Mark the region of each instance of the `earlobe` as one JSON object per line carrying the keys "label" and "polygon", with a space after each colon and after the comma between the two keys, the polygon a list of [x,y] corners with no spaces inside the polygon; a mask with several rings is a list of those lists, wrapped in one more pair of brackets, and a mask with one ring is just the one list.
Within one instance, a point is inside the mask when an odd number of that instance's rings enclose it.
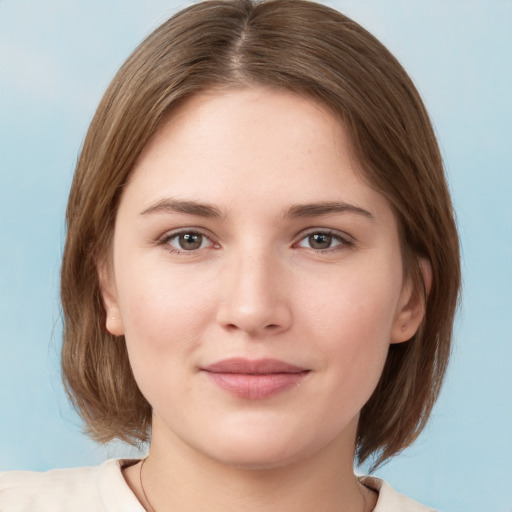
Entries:
{"label": "earlobe", "polygon": [[403,288],[402,293],[391,333],[391,343],[401,343],[409,340],[415,335],[423,320],[425,315],[426,301],[432,285],[432,270],[430,262],[424,258],[420,258],[418,262],[424,287],[419,288],[414,285],[412,277],[409,277]]}
{"label": "earlobe", "polygon": [[109,309],[106,313],[106,328],[108,332],[114,336],[120,336],[124,335],[124,328],[122,320],[119,314],[118,310],[113,309]]}
{"label": "earlobe", "polygon": [[97,267],[101,293],[104,307],[106,313],[105,326],[109,333],[115,336],[120,336],[124,335],[124,328],[117,300],[117,294],[114,281],[112,277],[112,272],[107,267],[107,265],[102,265]]}

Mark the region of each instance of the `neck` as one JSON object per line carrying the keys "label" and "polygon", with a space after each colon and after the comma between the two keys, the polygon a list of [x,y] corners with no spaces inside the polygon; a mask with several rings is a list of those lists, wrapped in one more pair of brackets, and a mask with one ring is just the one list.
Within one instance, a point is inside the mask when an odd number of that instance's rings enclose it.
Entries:
{"label": "neck", "polygon": [[[209,510],[209,512],[254,511],[310,512],[317,509],[326,512],[360,512],[374,509],[375,497],[358,483],[353,473],[353,452],[346,453],[336,440],[325,450],[307,459],[274,467],[256,468],[232,466],[209,458],[187,446],[174,443],[165,443],[154,437],[148,457],[144,465],[143,478],[144,493],[140,487],[139,476],[140,466],[131,468],[132,478],[126,474],[128,482],[146,508],[158,512],[168,512],[178,510]],[[150,503],[146,502],[145,492]]]}

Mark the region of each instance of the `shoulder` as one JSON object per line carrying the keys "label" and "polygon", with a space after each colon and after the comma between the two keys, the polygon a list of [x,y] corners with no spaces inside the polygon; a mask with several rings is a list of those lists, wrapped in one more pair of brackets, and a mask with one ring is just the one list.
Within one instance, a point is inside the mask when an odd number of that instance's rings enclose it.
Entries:
{"label": "shoulder", "polygon": [[5,512],[88,512],[93,510],[99,512],[143,512],[143,509],[125,482],[121,472],[122,461],[116,460],[110,460],[97,467],[86,467],[67,469],[58,469],[45,472],[15,471],[0,473],[0,511]]}
{"label": "shoulder", "polygon": [[378,478],[372,477],[360,477],[359,480],[366,486],[378,492],[379,495],[377,504],[373,512],[436,512],[435,509],[427,507],[408,497],[395,491],[388,483]]}

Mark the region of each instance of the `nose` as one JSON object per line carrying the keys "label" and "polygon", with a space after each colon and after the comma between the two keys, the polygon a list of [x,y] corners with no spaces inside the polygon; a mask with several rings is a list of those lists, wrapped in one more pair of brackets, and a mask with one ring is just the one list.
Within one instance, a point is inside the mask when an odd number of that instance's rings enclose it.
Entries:
{"label": "nose", "polygon": [[253,254],[248,256],[241,255],[234,260],[227,262],[223,274],[220,278],[222,285],[221,299],[217,314],[217,321],[225,329],[242,332],[254,337],[283,332],[289,328],[292,322],[291,299],[286,281],[285,273],[278,263],[271,258]]}

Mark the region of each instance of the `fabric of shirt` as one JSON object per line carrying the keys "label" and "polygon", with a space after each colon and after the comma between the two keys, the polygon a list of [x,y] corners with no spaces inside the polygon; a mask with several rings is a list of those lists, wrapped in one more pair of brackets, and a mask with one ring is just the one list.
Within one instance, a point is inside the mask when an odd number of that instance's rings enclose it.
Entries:
{"label": "fabric of shirt", "polygon": [[[99,466],[52,470],[47,472],[13,471],[0,473],[0,512],[146,512],[127,484],[122,474],[121,468],[137,461],[119,460],[110,460]],[[378,492],[379,496],[374,512],[436,512],[393,490],[391,486],[382,480],[372,477],[359,477],[362,483]]]}

